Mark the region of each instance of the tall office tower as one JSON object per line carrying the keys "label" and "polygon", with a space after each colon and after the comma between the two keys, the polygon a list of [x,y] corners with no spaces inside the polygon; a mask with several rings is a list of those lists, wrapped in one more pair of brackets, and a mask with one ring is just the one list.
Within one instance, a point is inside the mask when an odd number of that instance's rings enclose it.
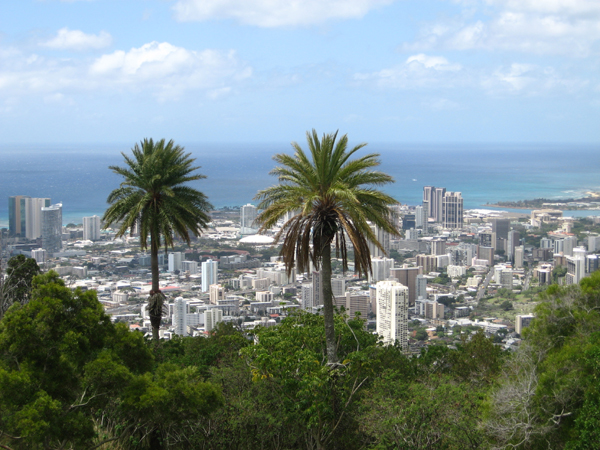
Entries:
{"label": "tall office tower", "polygon": [[425,186],[423,189],[423,204],[427,209],[427,214],[429,218],[435,219],[435,196],[434,194],[435,190],[435,186]]}
{"label": "tall office tower", "polygon": [[168,270],[170,273],[174,273],[176,271],[181,271],[182,267],[182,263],[184,259],[184,254],[180,252],[170,252],[168,255]]}
{"label": "tall office tower", "polygon": [[416,215],[413,213],[408,213],[403,216],[402,221],[402,229],[405,230],[416,228]]}
{"label": "tall office tower", "polygon": [[173,319],[174,333],[181,336],[188,336],[187,325],[188,303],[181,297],[177,297],[175,300],[173,314]]}
{"label": "tall office tower", "polygon": [[31,197],[27,196],[12,196],[8,198],[9,216],[9,236],[20,236],[24,237],[26,233],[26,213],[25,200]]}
{"label": "tall office tower", "polygon": [[514,254],[516,247],[518,247],[520,243],[520,235],[519,231],[511,230],[508,234],[507,248],[506,250],[507,258],[510,262],[514,260]]}
{"label": "tall office tower", "polygon": [[477,249],[477,259],[483,260],[487,260],[490,268],[494,265],[494,248],[492,247],[488,247],[479,245]]}
{"label": "tall office tower", "polygon": [[496,241],[495,239],[495,235],[496,234],[492,233],[483,232],[479,234],[479,245],[482,246],[487,247],[491,247],[495,248]]}
{"label": "tall office tower", "polygon": [[315,307],[323,306],[324,302],[323,300],[324,296],[323,287],[323,276],[321,271],[313,271],[312,273],[313,297],[312,306]]}
{"label": "tall office tower", "polygon": [[248,204],[241,207],[240,212],[240,220],[241,234],[255,234],[258,228],[255,222],[257,215],[257,209],[253,204]]}
{"label": "tall office tower", "polygon": [[218,276],[218,263],[212,260],[208,260],[204,262],[203,261],[201,266],[202,268],[202,292],[208,292],[211,284],[217,284]]}
{"label": "tall office tower", "polygon": [[222,285],[218,284],[212,284],[209,288],[210,292],[209,293],[209,300],[211,304],[218,304],[218,302],[224,300],[225,298],[225,290]]}
{"label": "tall office tower", "polygon": [[423,267],[419,266],[415,267],[409,267],[405,264],[403,267],[390,269],[390,278],[396,279],[400,283],[408,288],[408,298],[409,306],[414,305],[415,301],[418,297],[417,292],[417,280],[418,276],[423,274]]}
{"label": "tall office tower", "polygon": [[443,219],[443,200],[446,193],[446,188],[435,188],[434,196],[435,198],[435,223],[442,223]]}
{"label": "tall office tower", "polygon": [[573,256],[574,254],[574,250],[577,245],[577,237],[575,236],[568,236],[564,238],[564,255],[567,256]]}
{"label": "tall office tower", "polygon": [[62,247],[62,204],[58,203],[41,209],[42,217],[42,248],[46,250],[51,255],[61,251]]}
{"label": "tall office tower", "polygon": [[396,341],[406,350],[408,341],[408,288],[395,281],[379,281],[376,286],[376,298],[377,308],[376,331],[382,337],[383,343],[392,344]]}
{"label": "tall office tower", "polygon": [[198,272],[198,262],[194,261],[181,261],[181,269],[179,269],[183,272],[188,272],[190,275],[199,273]]}
{"label": "tall office tower", "polygon": [[204,314],[205,318],[205,331],[210,332],[216,327],[218,323],[222,321],[223,314],[221,309],[215,308],[207,309]]}
{"label": "tall office tower", "polygon": [[497,234],[496,235],[497,240],[501,238],[508,240],[508,233],[510,229],[510,219],[500,219],[496,218],[491,220],[492,228],[492,232]]}
{"label": "tall office tower", "polygon": [[331,282],[332,286],[332,293],[334,297],[342,296],[345,295],[345,279],[343,278],[332,278]]}
{"label": "tall office tower", "polygon": [[433,255],[426,255],[422,254],[416,257],[416,265],[422,267],[423,272],[421,273],[427,274],[433,271],[437,270],[437,256]]}
{"label": "tall office tower", "polygon": [[436,239],[431,241],[431,254],[434,255],[442,255],[446,254],[446,242],[440,239]]}
{"label": "tall office tower", "polygon": [[86,240],[95,241],[100,240],[100,229],[101,231],[100,222],[100,217],[95,215],[90,217],[83,217],[83,239]]}
{"label": "tall office tower", "polygon": [[500,278],[500,283],[502,287],[511,291],[513,290],[513,271],[509,269],[504,269],[501,271]]}
{"label": "tall office tower", "polygon": [[463,229],[463,199],[460,192],[445,192],[442,198],[442,219],[441,221],[444,228],[451,229]]}
{"label": "tall office tower", "polygon": [[27,238],[33,240],[41,237],[42,223],[42,217],[41,208],[51,206],[51,198],[26,198],[25,203],[26,227],[25,234]]}
{"label": "tall office tower", "polygon": [[386,231],[375,225],[371,225],[370,227],[372,231],[376,238],[383,248],[383,250],[379,249],[375,244],[369,241],[368,244],[371,257],[383,257],[389,255],[390,245],[390,234]]}
{"label": "tall office tower", "polygon": [[394,261],[392,258],[378,257],[372,257],[371,260],[372,270],[372,274],[369,274],[369,282],[374,283],[384,280],[390,276],[390,271],[394,266]]}
{"label": "tall office tower", "polygon": [[541,238],[540,243],[540,248],[544,249],[545,248],[553,248],[553,244],[552,239],[548,238]]}
{"label": "tall office tower", "polygon": [[[423,300],[427,299],[427,278],[421,274],[419,274],[416,278],[416,299],[419,300]],[[409,295],[410,293],[410,287],[409,289]]]}
{"label": "tall office tower", "polygon": [[523,268],[524,252],[524,246],[516,246],[514,252],[514,265],[515,269],[519,269]]}
{"label": "tall office tower", "polygon": [[522,332],[524,328],[529,327],[531,323],[535,317],[534,315],[516,315],[515,320],[515,332],[520,335]]}

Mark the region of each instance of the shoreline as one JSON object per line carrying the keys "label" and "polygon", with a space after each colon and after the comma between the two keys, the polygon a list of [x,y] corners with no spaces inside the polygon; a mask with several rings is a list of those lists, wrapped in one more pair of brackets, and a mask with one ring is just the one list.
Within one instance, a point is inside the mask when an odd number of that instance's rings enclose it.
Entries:
{"label": "shoreline", "polygon": [[[589,190],[585,192],[586,197],[576,198],[551,199],[541,198],[502,202],[484,204],[483,207],[505,208],[529,210],[540,209],[554,209],[564,211],[576,211],[587,210],[591,211],[596,210],[600,211],[600,192]],[[594,203],[597,207],[592,207]]]}

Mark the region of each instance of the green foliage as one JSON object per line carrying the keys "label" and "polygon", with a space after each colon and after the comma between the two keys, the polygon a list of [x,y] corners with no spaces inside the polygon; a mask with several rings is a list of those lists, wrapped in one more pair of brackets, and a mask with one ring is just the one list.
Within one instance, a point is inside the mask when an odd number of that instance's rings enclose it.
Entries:
{"label": "green foliage", "polygon": [[514,309],[513,307],[513,303],[508,300],[506,300],[501,303],[500,308],[504,310],[504,311],[508,311]]}
{"label": "green foliage", "polygon": [[0,319],[9,307],[16,302],[23,304],[27,303],[30,298],[33,278],[41,272],[37,262],[32,258],[28,258],[23,255],[18,255],[9,259],[6,270],[6,277],[0,280]]}
{"label": "green foliage", "polygon": [[428,340],[428,334],[426,330],[427,329],[421,328],[416,331],[415,338],[420,341],[423,341]]}

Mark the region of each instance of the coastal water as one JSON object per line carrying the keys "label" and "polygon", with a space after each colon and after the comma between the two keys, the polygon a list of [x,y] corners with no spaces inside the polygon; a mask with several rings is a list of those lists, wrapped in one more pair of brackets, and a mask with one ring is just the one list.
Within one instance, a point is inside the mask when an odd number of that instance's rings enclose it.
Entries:
{"label": "coastal water", "polygon": [[[462,192],[465,208],[472,209],[495,201],[541,198],[555,199],[584,196],[587,191],[600,191],[600,146],[596,145],[502,144],[437,145],[421,144],[370,144],[357,154],[380,153],[381,165],[379,169],[393,176],[396,182],[383,189],[403,204],[416,205],[421,203],[423,185],[443,186],[448,190]],[[53,203],[63,202],[63,223],[80,223],[83,216],[104,213],[107,195],[120,184],[120,178],[109,170],[109,165],[123,165],[122,151],[129,154],[131,145],[113,145],[43,146],[39,145],[0,146],[0,226],[8,226],[8,196],[27,195],[34,197],[50,197]],[[275,164],[271,158],[274,153],[292,153],[289,143],[257,145],[193,144],[182,143],[202,168],[198,171],[208,177],[193,183],[194,187],[204,192],[215,207],[238,206],[252,201],[257,191],[276,183],[276,179],[268,174]],[[564,213],[579,216],[587,213],[580,211]]]}

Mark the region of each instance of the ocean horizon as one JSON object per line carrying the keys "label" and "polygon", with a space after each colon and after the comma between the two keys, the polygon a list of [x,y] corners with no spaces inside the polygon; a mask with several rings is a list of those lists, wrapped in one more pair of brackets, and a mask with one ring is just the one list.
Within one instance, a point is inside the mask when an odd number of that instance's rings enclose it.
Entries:
{"label": "ocean horizon", "polygon": [[[385,191],[403,204],[416,205],[421,204],[423,186],[431,185],[462,193],[465,209],[485,208],[484,204],[539,198],[558,199],[583,197],[589,191],[600,191],[600,182],[597,171],[600,166],[600,146],[577,144],[370,144],[358,152],[357,156],[379,152],[381,164],[378,169],[393,176],[396,183],[383,187]],[[1,145],[0,191],[4,197],[0,202],[0,227],[8,227],[8,197],[16,195],[51,198],[52,203],[63,203],[63,223],[82,223],[82,217],[103,214],[107,206],[106,197],[122,180],[107,167],[111,165],[125,165],[120,152],[130,153],[131,146],[115,144],[83,144],[79,145]],[[205,193],[215,208],[233,207],[251,203],[257,192],[278,182],[269,172],[275,165],[272,156],[277,153],[293,153],[290,143],[269,144],[182,144],[201,167],[198,172],[208,177],[193,183],[193,187]],[[580,216],[600,213],[600,211],[565,211],[565,215]]]}

